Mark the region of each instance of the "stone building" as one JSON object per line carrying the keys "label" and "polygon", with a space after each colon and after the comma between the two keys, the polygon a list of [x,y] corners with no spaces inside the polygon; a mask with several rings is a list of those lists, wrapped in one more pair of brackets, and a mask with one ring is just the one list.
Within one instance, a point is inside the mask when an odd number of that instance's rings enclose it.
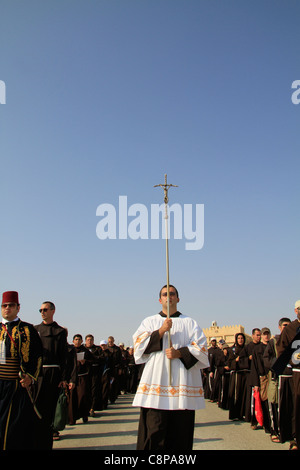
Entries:
{"label": "stone building", "polygon": [[212,338],[216,338],[217,342],[221,339],[224,339],[226,343],[231,347],[234,343],[236,333],[243,333],[246,338],[246,343],[252,340],[251,336],[247,335],[244,330],[244,327],[240,325],[229,326],[225,326],[219,327],[216,321],[213,321],[210,328],[203,328],[203,331],[207,339],[208,346],[210,347],[211,341]]}

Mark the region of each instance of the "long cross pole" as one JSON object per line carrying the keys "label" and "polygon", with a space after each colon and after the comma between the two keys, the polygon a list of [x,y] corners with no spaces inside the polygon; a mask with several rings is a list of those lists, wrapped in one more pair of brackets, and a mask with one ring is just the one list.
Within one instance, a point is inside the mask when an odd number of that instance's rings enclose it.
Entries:
{"label": "long cross pole", "polygon": [[[167,318],[170,318],[169,291],[169,250],[168,241],[169,237],[168,230],[168,204],[169,200],[168,195],[168,191],[170,187],[178,187],[172,184],[167,184],[167,174],[165,174],[165,183],[163,184],[156,185],[153,187],[162,187],[164,191],[165,214],[165,227],[166,249],[166,266],[167,288]],[[172,382],[171,367],[171,361],[169,358],[169,385],[171,386]],[[171,346],[171,335],[169,329],[168,334],[168,348],[172,347]]]}

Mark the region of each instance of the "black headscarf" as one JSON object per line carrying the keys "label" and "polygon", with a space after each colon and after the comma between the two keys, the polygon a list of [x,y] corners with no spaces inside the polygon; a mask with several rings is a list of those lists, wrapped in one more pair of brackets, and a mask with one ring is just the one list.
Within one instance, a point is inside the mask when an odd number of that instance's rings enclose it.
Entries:
{"label": "black headscarf", "polygon": [[[240,354],[241,350],[245,347],[246,339],[245,335],[243,333],[239,332],[240,333],[236,333],[235,337],[234,350],[235,354],[238,355]],[[242,335],[244,340],[244,341],[243,345],[239,345],[237,339],[239,335]]]}

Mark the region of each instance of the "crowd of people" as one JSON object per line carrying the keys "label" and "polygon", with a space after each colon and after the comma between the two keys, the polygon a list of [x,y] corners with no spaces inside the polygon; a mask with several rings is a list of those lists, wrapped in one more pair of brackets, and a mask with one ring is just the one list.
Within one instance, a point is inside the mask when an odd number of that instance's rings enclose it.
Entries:
{"label": "crowd of people", "polygon": [[[299,327],[300,311],[300,301],[295,304],[295,311],[298,317],[294,322],[285,317],[280,319],[278,325],[280,334],[272,336],[269,328],[253,328],[252,333],[252,340],[247,342],[244,333],[236,333],[234,343],[231,347],[222,339],[212,338],[210,348],[208,349],[210,367],[201,371],[203,379],[205,399],[228,411],[228,419],[233,420],[239,420],[249,422],[252,429],[263,428],[274,443],[280,443],[289,442],[291,450],[298,450],[299,442],[299,426],[297,396],[299,392],[299,361],[284,361],[280,371],[275,366],[278,362],[279,355],[285,351],[295,336]],[[285,339],[289,337],[288,332],[294,329],[294,335],[290,336],[290,342]]]}
{"label": "crowd of people", "polygon": [[[285,317],[279,320],[280,334],[272,337],[269,328],[253,328],[252,341],[247,342],[244,333],[236,333],[234,345],[229,347],[223,339],[212,338],[208,350],[204,335],[194,322],[177,311],[178,291],[171,285],[171,318],[166,318],[166,285],[160,292],[161,313],[142,323],[134,336],[136,355],[132,346],[116,345],[112,335],[96,346],[92,333],[84,337],[77,333],[69,345],[67,330],[54,321],[55,305],[50,301],[43,302],[40,309],[42,321],[39,325],[32,325],[19,319],[20,306],[18,293],[14,291],[4,292],[2,296],[2,321],[0,325],[0,449],[31,449],[48,450],[53,448],[53,441],[60,438],[59,429],[55,429],[55,416],[59,395],[62,390],[68,402],[67,423],[73,426],[80,418],[84,423],[98,411],[104,410],[122,394],[135,394],[136,406],[142,406],[138,433],[144,447],[147,440],[144,431],[150,388],[140,384],[141,379],[151,382],[149,375],[159,371],[159,363],[152,364],[148,358],[158,361],[156,351],[162,351],[162,339],[169,330],[186,323],[189,329],[194,328],[195,341],[190,341],[193,346],[167,349],[168,360],[181,358],[177,365],[202,378],[204,398],[228,411],[228,419],[248,421],[252,428],[263,427],[274,443],[290,442],[290,449],[298,449],[300,432],[299,414],[300,410],[300,357],[297,351],[292,355],[291,344],[299,332],[300,312],[300,300],[295,305],[296,321]],[[183,422],[193,422],[194,418],[187,415],[187,408],[178,402],[174,410],[184,408]],[[145,353],[148,370],[143,375]],[[160,402],[156,409],[163,409],[165,405]],[[159,400],[170,400],[166,397],[160,395]],[[154,326],[154,317],[158,324],[157,330]],[[150,336],[150,322],[154,329]],[[160,420],[166,420],[163,413]],[[203,407],[198,404],[194,409]],[[180,415],[176,412],[176,421]]]}
{"label": "crowd of people", "polygon": [[[94,336],[91,334],[86,335],[84,342],[81,334],[76,334],[73,338],[73,343],[68,345],[69,383],[70,385],[68,395],[68,424],[74,425],[78,419],[82,419],[84,423],[88,421],[88,416],[95,417],[95,412],[107,409],[109,404],[114,404],[119,395],[123,395],[128,393],[132,394],[136,392],[138,381],[140,367],[135,364],[132,346],[125,348],[124,343],[115,344],[114,336],[109,336],[107,340],[101,340],[99,347],[94,342]],[[59,433],[54,429],[53,440],[59,439]]]}
{"label": "crowd of people", "polygon": [[50,301],[44,301],[39,311],[43,322],[35,326],[19,319],[20,306],[18,291],[3,292],[1,305],[2,319],[0,326],[0,450],[52,450],[53,440],[60,439],[59,430],[55,428],[55,418],[61,393],[65,394],[68,408],[66,423],[74,425],[79,418],[84,422],[98,410],[106,409],[109,403],[113,404],[120,394],[136,392],[139,366],[135,365],[132,347],[124,349],[124,344],[116,345],[112,336],[102,341],[99,346],[95,346],[93,334],[87,335],[84,342],[81,334],[74,335],[72,343],[68,343],[68,330],[54,321],[55,305]]}

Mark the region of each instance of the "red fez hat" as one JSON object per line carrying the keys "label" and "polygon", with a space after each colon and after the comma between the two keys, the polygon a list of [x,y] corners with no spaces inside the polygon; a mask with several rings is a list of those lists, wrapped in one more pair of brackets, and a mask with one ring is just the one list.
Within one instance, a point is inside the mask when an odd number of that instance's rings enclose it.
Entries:
{"label": "red fez hat", "polygon": [[8,292],[4,292],[2,298],[2,304],[9,302],[15,303],[19,304],[18,292],[14,291],[6,291]]}

